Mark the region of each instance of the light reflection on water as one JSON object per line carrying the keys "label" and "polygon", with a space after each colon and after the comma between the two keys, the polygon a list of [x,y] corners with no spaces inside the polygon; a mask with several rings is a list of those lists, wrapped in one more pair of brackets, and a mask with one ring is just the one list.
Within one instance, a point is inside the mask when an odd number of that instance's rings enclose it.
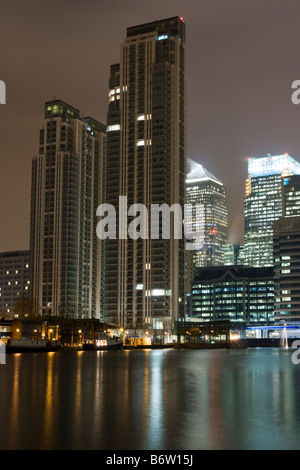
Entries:
{"label": "light reflection on water", "polygon": [[44,354],[7,355],[6,365],[0,365],[0,449],[94,449],[117,450],[128,449],[175,450],[230,449],[300,449],[300,366],[292,363],[290,350],[263,348],[233,351],[227,350],[151,350],[108,352],[60,352]]}

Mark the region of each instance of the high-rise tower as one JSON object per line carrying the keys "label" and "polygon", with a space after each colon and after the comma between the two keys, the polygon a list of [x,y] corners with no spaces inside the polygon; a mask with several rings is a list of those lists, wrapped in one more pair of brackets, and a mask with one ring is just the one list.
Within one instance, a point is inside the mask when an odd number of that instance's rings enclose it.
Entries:
{"label": "high-rise tower", "polygon": [[246,187],[244,203],[245,236],[244,257],[244,264],[252,266],[273,266],[273,222],[282,216],[282,176],[289,175],[296,175],[300,174],[300,163],[287,154],[283,155],[262,157],[263,158],[250,158],[248,162],[248,178],[246,181]]}
{"label": "high-rise tower", "polygon": [[[143,204],[148,210],[150,222],[151,204],[165,204],[170,207],[174,204],[184,205],[186,160],[186,90],[185,67],[185,24],[182,18],[175,17],[127,28],[127,36],[121,46],[120,64],[111,66],[109,84],[109,105],[107,119],[107,152],[104,169],[105,189],[104,203],[112,204],[119,211],[119,196],[123,196],[125,210],[134,204]],[[119,225],[116,239],[106,239],[104,246],[105,250],[103,296],[104,320],[128,327],[146,325],[164,328],[173,324],[184,312],[184,240],[175,238],[172,229],[169,239],[151,237],[149,221],[148,237],[132,240],[124,232],[120,238]],[[133,219],[129,216],[128,223]]]}
{"label": "high-rise tower", "polygon": [[101,201],[101,180],[103,149],[105,138],[105,126],[91,118],[81,118],[80,113],[77,109],[60,100],[54,100],[45,103],[45,120],[40,132],[39,155],[32,160],[31,226],[30,241],[31,294],[40,315],[48,316],[62,316],[72,318],[85,318],[100,317],[100,242],[96,235],[96,210]]}
{"label": "high-rise tower", "polygon": [[195,267],[204,267],[222,265],[224,264],[224,255],[225,249],[228,239],[228,205],[227,201],[226,190],[222,182],[213,175],[200,164],[196,164],[187,176],[186,183],[186,203],[194,206],[198,204],[203,206],[203,246],[197,251],[193,255]]}

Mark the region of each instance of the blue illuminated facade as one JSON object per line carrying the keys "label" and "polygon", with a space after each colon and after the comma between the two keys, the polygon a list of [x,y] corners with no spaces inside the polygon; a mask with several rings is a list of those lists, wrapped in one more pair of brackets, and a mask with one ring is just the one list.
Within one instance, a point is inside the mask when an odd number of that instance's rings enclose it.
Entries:
{"label": "blue illuminated facade", "polygon": [[288,174],[300,175],[300,163],[293,159],[294,158],[287,154],[282,155],[272,156],[268,155],[267,157],[257,158],[250,158],[248,162],[248,172],[249,176],[254,177],[264,177],[281,174],[285,172]]}

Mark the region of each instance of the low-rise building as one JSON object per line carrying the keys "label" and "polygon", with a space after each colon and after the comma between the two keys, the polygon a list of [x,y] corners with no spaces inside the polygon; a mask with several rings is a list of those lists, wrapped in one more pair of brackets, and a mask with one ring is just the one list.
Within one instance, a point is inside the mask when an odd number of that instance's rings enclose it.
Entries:
{"label": "low-rise building", "polygon": [[29,251],[25,250],[26,251],[12,251],[0,253],[0,317],[10,319],[21,314],[19,311],[22,303],[27,303],[29,297],[30,281],[29,256]]}
{"label": "low-rise building", "polygon": [[274,322],[274,288],[273,267],[259,268],[255,268],[239,266],[219,266],[199,269],[193,281],[192,290],[192,316],[200,322],[228,321],[245,323],[248,325],[272,325]]}

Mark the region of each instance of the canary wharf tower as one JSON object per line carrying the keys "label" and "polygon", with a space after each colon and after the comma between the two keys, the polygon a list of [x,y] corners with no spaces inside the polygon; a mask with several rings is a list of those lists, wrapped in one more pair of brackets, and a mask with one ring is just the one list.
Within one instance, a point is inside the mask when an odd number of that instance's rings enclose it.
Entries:
{"label": "canary wharf tower", "polygon": [[[109,84],[109,105],[107,119],[107,151],[104,166],[104,202],[115,206],[118,215],[120,195],[125,202],[125,210],[134,204],[143,204],[150,212],[151,204],[166,205],[170,208],[175,203],[184,206],[186,159],[186,90],[185,67],[185,24],[182,18],[173,17],[128,28],[127,35],[121,47],[120,63],[111,66]],[[160,237],[151,238],[149,222],[147,237],[132,239],[126,235],[121,236],[118,225],[116,239],[106,239],[104,243],[103,290],[103,320],[127,327],[150,326],[157,328],[168,328],[184,314],[184,239],[175,239],[172,225],[169,240]],[[128,224],[133,219],[128,215]]]}

